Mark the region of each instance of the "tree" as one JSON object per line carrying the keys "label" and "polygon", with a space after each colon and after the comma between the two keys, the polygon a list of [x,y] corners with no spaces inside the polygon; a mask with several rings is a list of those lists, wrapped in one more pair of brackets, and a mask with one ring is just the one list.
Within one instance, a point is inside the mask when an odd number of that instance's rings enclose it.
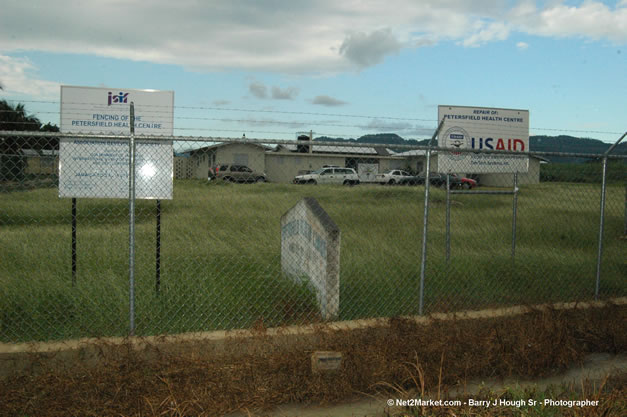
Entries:
{"label": "tree", "polygon": [[[47,138],[28,136],[28,134],[17,134],[14,136],[6,136],[0,137],[0,181],[7,180],[12,181],[16,180],[21,181],[24,177],[25,162],[24,150],[33,150],[37,151],[46,150],[55,150],[59,149],[59,142],[57,138]],[[36,116],[28,114],[23,104],[12,105],[5,100],[0,100],[0,130],[10,131],[29,132],[43,131],[46,132],[59,132],[58,126],[48,123],[44,127]]]}
{"label": "tree", "polygon": [[0,130],[23,131],[39,131],[41,124],[38,118],[33,115],[28,115],[23,104],[18,104],[14,107],[5,100],[0,100]]}

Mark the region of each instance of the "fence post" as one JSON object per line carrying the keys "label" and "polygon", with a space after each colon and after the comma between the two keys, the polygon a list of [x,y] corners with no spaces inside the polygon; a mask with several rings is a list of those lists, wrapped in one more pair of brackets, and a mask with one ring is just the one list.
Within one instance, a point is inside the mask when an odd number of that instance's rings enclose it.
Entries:
{"label": "fence post", "polygon": [[129,304],[130,324],[129,335],[133,336],[135,332],[135,296],[134,292],[135,288],[134,276],[135,258],[135,131],[134,124],[135,120],[134,107],[134,103],[130,102],[130,125],[129,148]]}
{"label": "fence post", "polygon": [[604,156],[603,160],[602,171],[602,188],[601,192],[600,213],[600,225],[599,229],[598,250],[596,276],[595,295],[595,299],[599,299],[600,278],[603,243],[604,222],[605,216],[606,183],[607,163],[607,156]]}
{"label": "fence post", "polygon": [[515,172],[513,179],[513,190],[514,194],[513,199],[513,208],[512,231],[512,239],[511,250],[512,262],[515,262],[516,245],[517,229],[517,211],[518,189],[518,172]]}
{"label": "fence post", "polygon": [[160,289],[161,262],[161,200],[157,198],[156,205],[156,253],[155,286],[156,294],[159,295]]}
{"label": "fence post", "polygon": [[444,119],[441,120],[434,134],[429,142],[426,155],[425,191],[423,226],[422,256],[421,260],[420,283],[419,315],[423,315],[424,299],[424,283],[426,266],[427,248],[427,236],[428,222],[429,200],[430,176],[430,162],[432,142],[437,136],[444,123]]}
{"label": "fence post", "polygon": [[450,202],[450,176],[447,172],[446,191],[446,257],[447,267],[450,260],[451,245],[450,230],[450,213],[451,209]]}
{"label": "fence post", "polygon": [[599,299],[600,285],[601,265],[602,259],[604,225],[605,213],[605,204],[607,183],[606,185],[607,177],[607,168],[608,156],[621,141],[627,136],[627,131],[603,154],[602,175],[602,188],[601,197],[599,237],[598,244],[598,249],[595,292],[595,299]]}
{"label": "fence post", "polygon": [[72,227],[71,234],[72,234],[71,241],[71,258],[72,280],[72,286],[74,287],[76,284],[77,258],[77,248],[76,244],[77,224],[76,215],[77,205],[77,199],[72,197],[71,218]]}

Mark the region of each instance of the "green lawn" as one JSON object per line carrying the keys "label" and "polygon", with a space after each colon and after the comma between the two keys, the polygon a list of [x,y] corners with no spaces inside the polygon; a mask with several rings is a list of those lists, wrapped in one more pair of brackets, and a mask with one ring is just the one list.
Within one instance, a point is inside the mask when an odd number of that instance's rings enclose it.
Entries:
{"label": "green lawn", "polygon": [[[136,251],[136,333],[141,335],[248,327],[261,322],[266,326],[314,321],[319,319],[310,290],[282,276],[280,265],[280,216],[305,195],[315,197],[341,228],[341,319],[418,314],[424,191],[423,187],[386,187],[365,184],[357,187],[323,186],[208,184],[202,180],[175,181],[174,200],[163,202],[162,231],[161,292],[155,292],[155,201],[137,202]],[[425,312],[481,308],[489,306],[590,299],[594,297],[599,216],[600,185],[594,184],[547,183],[522,187],[519,197],[516,260],[511,260],[512,196],[453,196],[451,223],[451,262],[445,260],[445,191],[435,188],[431,198],[425,296]],[[128,331],[128,202],[121,200],[78,199],[78,284],[71,286],[71,200],[58,198],[55,187],[0,194],[0,341],[9,342],[100,336],[125,335]],[[607,194],[601,297],[627,296],[627,240],[620,239],[624,228],[625,186],[610,185]]]}

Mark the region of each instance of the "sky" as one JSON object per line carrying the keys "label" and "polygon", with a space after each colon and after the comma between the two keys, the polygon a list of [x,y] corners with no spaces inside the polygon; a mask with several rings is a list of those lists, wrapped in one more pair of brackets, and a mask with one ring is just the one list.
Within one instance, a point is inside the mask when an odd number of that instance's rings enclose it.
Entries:
{"label": "sky", "polygon": [[313,131],[315,136],[352,137],[375,133],[396,133],[405,138],[430,138],[437,125],[437,105],[474,106],[530,110],[530,134],[555,136],[562,134],[614,142],[627,130],[627,0],[610,1],[452,0],[321,1],[235,0],[227,1],[49,0],[0,0],[0,99],[24,103],[28,112],[46,122],[59,123],[61,85],[138,89],[173,90],[175,95],[174,134],[191,136],[295,139],[298,132]]}

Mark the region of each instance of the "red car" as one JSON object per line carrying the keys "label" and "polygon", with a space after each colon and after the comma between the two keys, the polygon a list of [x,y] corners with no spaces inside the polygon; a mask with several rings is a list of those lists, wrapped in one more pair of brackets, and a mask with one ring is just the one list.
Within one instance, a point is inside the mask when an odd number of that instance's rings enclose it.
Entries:
{"label": "red car", "polygon": [[452,177],[454,177],[458,178],[461,183],[460,187],[466,190],[471,189],[477,186],[478,184],[476,180],[469,178],[464,177],[460,177],[455,174],[451,174]]}

